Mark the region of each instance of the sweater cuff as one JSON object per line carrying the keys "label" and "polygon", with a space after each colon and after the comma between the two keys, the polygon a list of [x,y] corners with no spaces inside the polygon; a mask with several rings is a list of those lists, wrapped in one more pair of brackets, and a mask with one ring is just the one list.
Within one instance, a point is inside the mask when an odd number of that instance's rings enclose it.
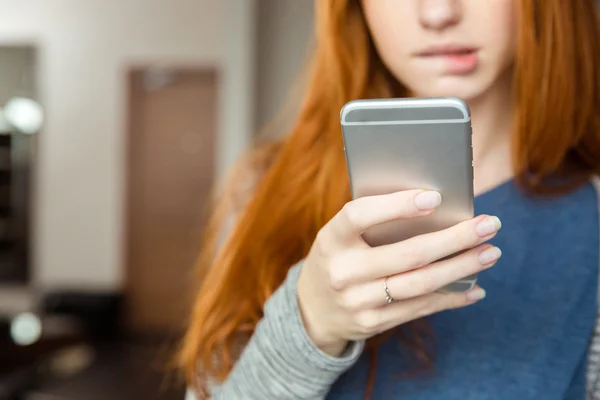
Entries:
{"label": "sweater cuff", "polygon": [[[280,337],[291,339],[289,344],[298,355],[300,363],[299,368],[303,367],[308,370],[319,370],[322,377],[330,384],[357,361],[363,351],[365,343],[364,341],[350,341],[343,354],[337,357],[332,356],[324,352],[313,343],[304,326],[297,296],[297,290],[298,280],[303,263],[301,262],[290,269],[286,280],[282,286],[265,305],[265,314],[272,323],[276,323],[283,331]],[[279,321],[278,325],[275,320]]]}

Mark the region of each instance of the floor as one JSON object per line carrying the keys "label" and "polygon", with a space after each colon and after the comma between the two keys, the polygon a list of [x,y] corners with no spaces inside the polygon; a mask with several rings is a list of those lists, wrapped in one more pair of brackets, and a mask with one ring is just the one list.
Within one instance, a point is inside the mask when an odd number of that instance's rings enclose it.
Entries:
{"label": "floor", "polygon": [[[175,345],[165,339],[147,338],[125,338],[120,335],[115,336],[98,334],[94,335],[83,334],[87,331],[98,333],[107,325],[109,320],[118,320],[117,316],[110,313],[92,319],[95,323],[82,330],[82,325],[65,323],[81,320],[63,316],[55,320],[46,315],[44,321],[44,337],[34,344],[27,346],[18,346],[11,340],[9,316],[31,308],[26,294],[17,296],[13,290],[9,296],[11,303],[0,301],[0,400],[183,400],[185,396],[185,386],[175,371],[169,369],[169,363],[174,353]],[[78,300],[70,303],[62,300],[62,304],[97,304],[89,301],[83,302]],[[89,317],[98,316],[91,311],[79,312]]]}
{"label": "floor", "polygon": [[42,378],[41,383],[37,389],[28,391],[22,400],[135,400],[139,399],[152,400],[182,400],[185,396],[184,386],[175,372],[169,370],[168,362],[173,350],[171,345],[156,343],[140,343],[130,342],[107,344],[95,347],[80,344],[63,353],[40,369]]}

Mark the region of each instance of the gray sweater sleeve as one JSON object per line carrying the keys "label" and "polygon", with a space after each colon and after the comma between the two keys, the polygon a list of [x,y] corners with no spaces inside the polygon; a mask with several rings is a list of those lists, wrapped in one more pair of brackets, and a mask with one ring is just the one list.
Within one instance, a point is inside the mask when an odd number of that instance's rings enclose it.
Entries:
{"label": "gray sweater sleeve", "polygon": [[336,379],[355,363],[363,350],[364,342],[352,342],[340,357],[329,356],[316,347],[306,333],[301,319],[296,290],[299,273],[302,266],[301,263],[291,269],[284,283],[265,304],[264,316],[257,326],[253,335],[246,346],[227,380],[221,384],[210,384],[211,399],[216,400],[248,400],[323,399]]}

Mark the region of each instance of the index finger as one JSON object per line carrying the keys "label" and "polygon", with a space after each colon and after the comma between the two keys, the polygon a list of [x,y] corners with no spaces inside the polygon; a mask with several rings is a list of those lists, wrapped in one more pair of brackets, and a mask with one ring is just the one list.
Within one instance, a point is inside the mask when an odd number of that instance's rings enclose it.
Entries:
{"label": "index finger", "polygon": [[408,219],[427,215],[434,211],[441,203],[441,196],[437,191],[415,190],[409,190],[383,195],[369,196],[356,199],[346,204],[342,209],[328,224],[331,231],[339,240],[346,241],[354,240],[364,233],[369,227],[393,220]]}

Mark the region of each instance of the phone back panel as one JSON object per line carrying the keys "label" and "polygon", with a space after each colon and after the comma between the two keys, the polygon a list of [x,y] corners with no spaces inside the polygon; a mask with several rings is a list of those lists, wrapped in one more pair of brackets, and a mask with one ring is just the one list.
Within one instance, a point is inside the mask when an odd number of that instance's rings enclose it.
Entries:
{"label": "phone back panel", "polygon": [[341,119],[347,164],[349,173],[353,199],[411,189],[427,189],[439,191],[442,197],[442,204],[435,212],[428,216],[414,219],[393,221],[372,227],[363,234],[365,241],[372,246],[394,243],[414,236],[444,229],[474,217],[471,127],[470,113],[466,104],[460,100],[452,98],[433,98],[429,99],[406,99],[360,100],[350,102],[342,108]]}

